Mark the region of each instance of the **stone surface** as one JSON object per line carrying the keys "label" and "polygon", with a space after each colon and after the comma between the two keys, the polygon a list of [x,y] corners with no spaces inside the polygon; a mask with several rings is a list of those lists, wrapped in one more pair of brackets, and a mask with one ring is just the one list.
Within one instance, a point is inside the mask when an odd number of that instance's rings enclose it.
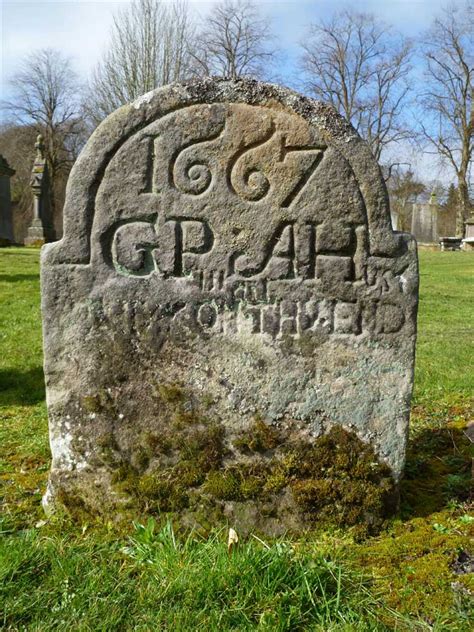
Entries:
{"label": "stone surface", "polygon": [[[274,531],[305,525],[318,486],[303,467],[305,448],[332,430],[342,427],[363,446],[368,445],[397,481],[403,469],[413,375],[418,276],[415,242],[409,235],[392,232],[385,182],[367,146],[333,109],[278,87],[249,81],[229,82],[207,81],[164,87],[115,112],[95,131],[74,167],[68,184],[63,239],[42,249],[42,300],[47,396],[53,464],[44,503],[49,509],[60,503],[87,512],[108,512],[133,506],[179,511],[191,524],[201,510],[212,520],[214,509],[232,521]],[[296,472],[308,483],[295,482]],[[331,437],[336,456],[339,442]]]}
{"label": "stone surface", "polygon": [[11,195],[10,178],[15,174],[15,170],[11,168],[4,157],[0,155],[0,245],[8,245],[14,242],[13,229],[11,202]]}

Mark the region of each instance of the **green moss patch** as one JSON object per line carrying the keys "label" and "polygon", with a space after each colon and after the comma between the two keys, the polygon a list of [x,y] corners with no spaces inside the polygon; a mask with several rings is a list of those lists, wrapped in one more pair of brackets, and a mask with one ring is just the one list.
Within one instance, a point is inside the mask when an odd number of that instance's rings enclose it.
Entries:
{"label": "green moss patch", "polygon": [[474,524],[467,519],[467,515],[447,511],[427,518],[418,518],[411,520],[409,524],[398,524],[380,538],[373,539],[352,548],[348,554],[361,569],[370,571],[375,581],[375,588],[382,596],[388,607],[407,616],[420,618],[430,625],[439,624],[435,629],[463,629],[449,627],[455,611],[464,618],[467,630],[474,592],[474,578],[472,574],[453,575],[452,567],[461,550],[472,550],[472,538],[474,534]]}
{"label": "green moss patch", "polygon": [[282,439],[279,433],[273,428],[259,417],[257,417],[254,422],[248,430],[240,434],[233,442],[234,446],[241,451],[245,453],[263,453],[276,448],[281,443]]}
{"label": "green moss patch", "polygon": [[388,466],[378,461],[372,448],[361,441],[355,434],[337,426],[313,442],[293,441],[288,436],[257,418],[246,432],[241,432],[232,443],[238,446],[239,452],[232,452],[226,445],[223,425],[196,418],[185,426],[173,423],[168,434],[145,436],[147,455],[145,472],[126,463],[115,468],[112,479],[117,490],[134,497],[141,510],[153,513],[192,511],[203,501],[208,507],[230,501],[240,503],[250,501],[271,504],[276,514],[283,497],[288,504],[288,495],[301,524],[309,528],[322,525],[353,526],[357,525],[361,534],[376,533],[396,506],[396,490]]}

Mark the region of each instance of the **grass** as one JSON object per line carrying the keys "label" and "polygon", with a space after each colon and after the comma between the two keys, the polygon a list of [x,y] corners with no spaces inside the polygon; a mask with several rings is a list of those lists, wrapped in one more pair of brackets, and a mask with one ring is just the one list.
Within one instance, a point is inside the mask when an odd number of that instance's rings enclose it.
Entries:
{"label": "grass", "polygon": [[356,542],[352,530],[322,531],[301,539],[263,542],[252,536],[228,554],[225,531],[214,530],[206,540],[194,534],[175,535],[172,525],[137,519],[134,524],[73,524],[65,516],[46,521],[39,505],[50,467],[42,367],[37,250],[20,248],[0,249],[0,628],[7,630],[291,630],[440,630],[464,631],[472,628],[473,575],[462,571],[462,554],[473,554],[472,538],[474,528],[469,505],[471,454],[465,428],[473,412],[474,375],[472,365],[474,254],[420,252],[421,283],[416,378],[409,448],[399,517],[388,524],[380,536]]}
{"label": "grass", "polygon": [[414,403],[429,407],[466,401],[466,397],[474,394],[473,348],[474,280],[474,254],[461,252],[445,252],[421,251],[419,255],[420,261],[420,294]]}
{"label": "grass", "polygon": [[359,624],[363,620],[375,622],[373,597],[365,589],[356,572],[346,569],[342,562],[332,560],[318,552],[300,551],[284,542],[265,547],[257,541],[248,541],[229,556],[223,543],[223,533],[215,532],[205,541],[192,537],[177,539],[169,523],[160,530],[150,520],[146,526],[137,526],[133,535],[125,543],[104,541],[95,535],[94,546],[87,538],[64,541],[54,538],[40,543],[41,536],[31,530],[3,551],[3,567],[4,597],[9,605],[4,622],[5,626],[22,624],[33,629],[108,629],[247,630],[257,628],[271,630],[333,629],[335,623]]}

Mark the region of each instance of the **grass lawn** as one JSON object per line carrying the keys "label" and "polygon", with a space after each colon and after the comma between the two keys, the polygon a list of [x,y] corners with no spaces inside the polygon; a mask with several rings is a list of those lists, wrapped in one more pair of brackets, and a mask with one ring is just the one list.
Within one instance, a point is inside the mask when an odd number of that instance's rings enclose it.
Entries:
{"label": "grass lawn", "polygon": [[291,631],[413,630],[466,631],[474,628],[474,575],[465,572],[467,555],[474,555],[474,519],[469,499],[471,464],[470,443],[464,431],[473,414],[474,376],[474,253],[420,252],[421,281],[416,373],[410,441],[399,516],[391,521],[379,536],[357,542],[352,531],[323,531],[301,540],[263,542],[254,536],[241,543],[230,556],[227,552],[225,530],[215,530],[206,540],[194,535],[176,535],[171,526],[139,519],[131,525],[97,524],[74,525],[65,515],[46,521],[40,505],[49,466],[46,407],[44,400],[39,302],[38,251],[24,248],[0,248],[0,628],[7,630],[170,630],[181,631],[246,630]]}

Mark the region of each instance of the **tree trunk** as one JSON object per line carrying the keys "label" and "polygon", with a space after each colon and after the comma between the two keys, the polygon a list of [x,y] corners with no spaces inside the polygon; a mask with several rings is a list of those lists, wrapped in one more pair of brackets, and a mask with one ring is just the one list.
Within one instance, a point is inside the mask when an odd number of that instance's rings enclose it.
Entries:
{"label": "tree trunk", "polygon": [[465,175],[458,174],[458,191],[457,189],[459,203],[456,215],[456,237],[463,238],[465,234],[465,222],[468,218],[470,214],[470,204],[468,187]]}

